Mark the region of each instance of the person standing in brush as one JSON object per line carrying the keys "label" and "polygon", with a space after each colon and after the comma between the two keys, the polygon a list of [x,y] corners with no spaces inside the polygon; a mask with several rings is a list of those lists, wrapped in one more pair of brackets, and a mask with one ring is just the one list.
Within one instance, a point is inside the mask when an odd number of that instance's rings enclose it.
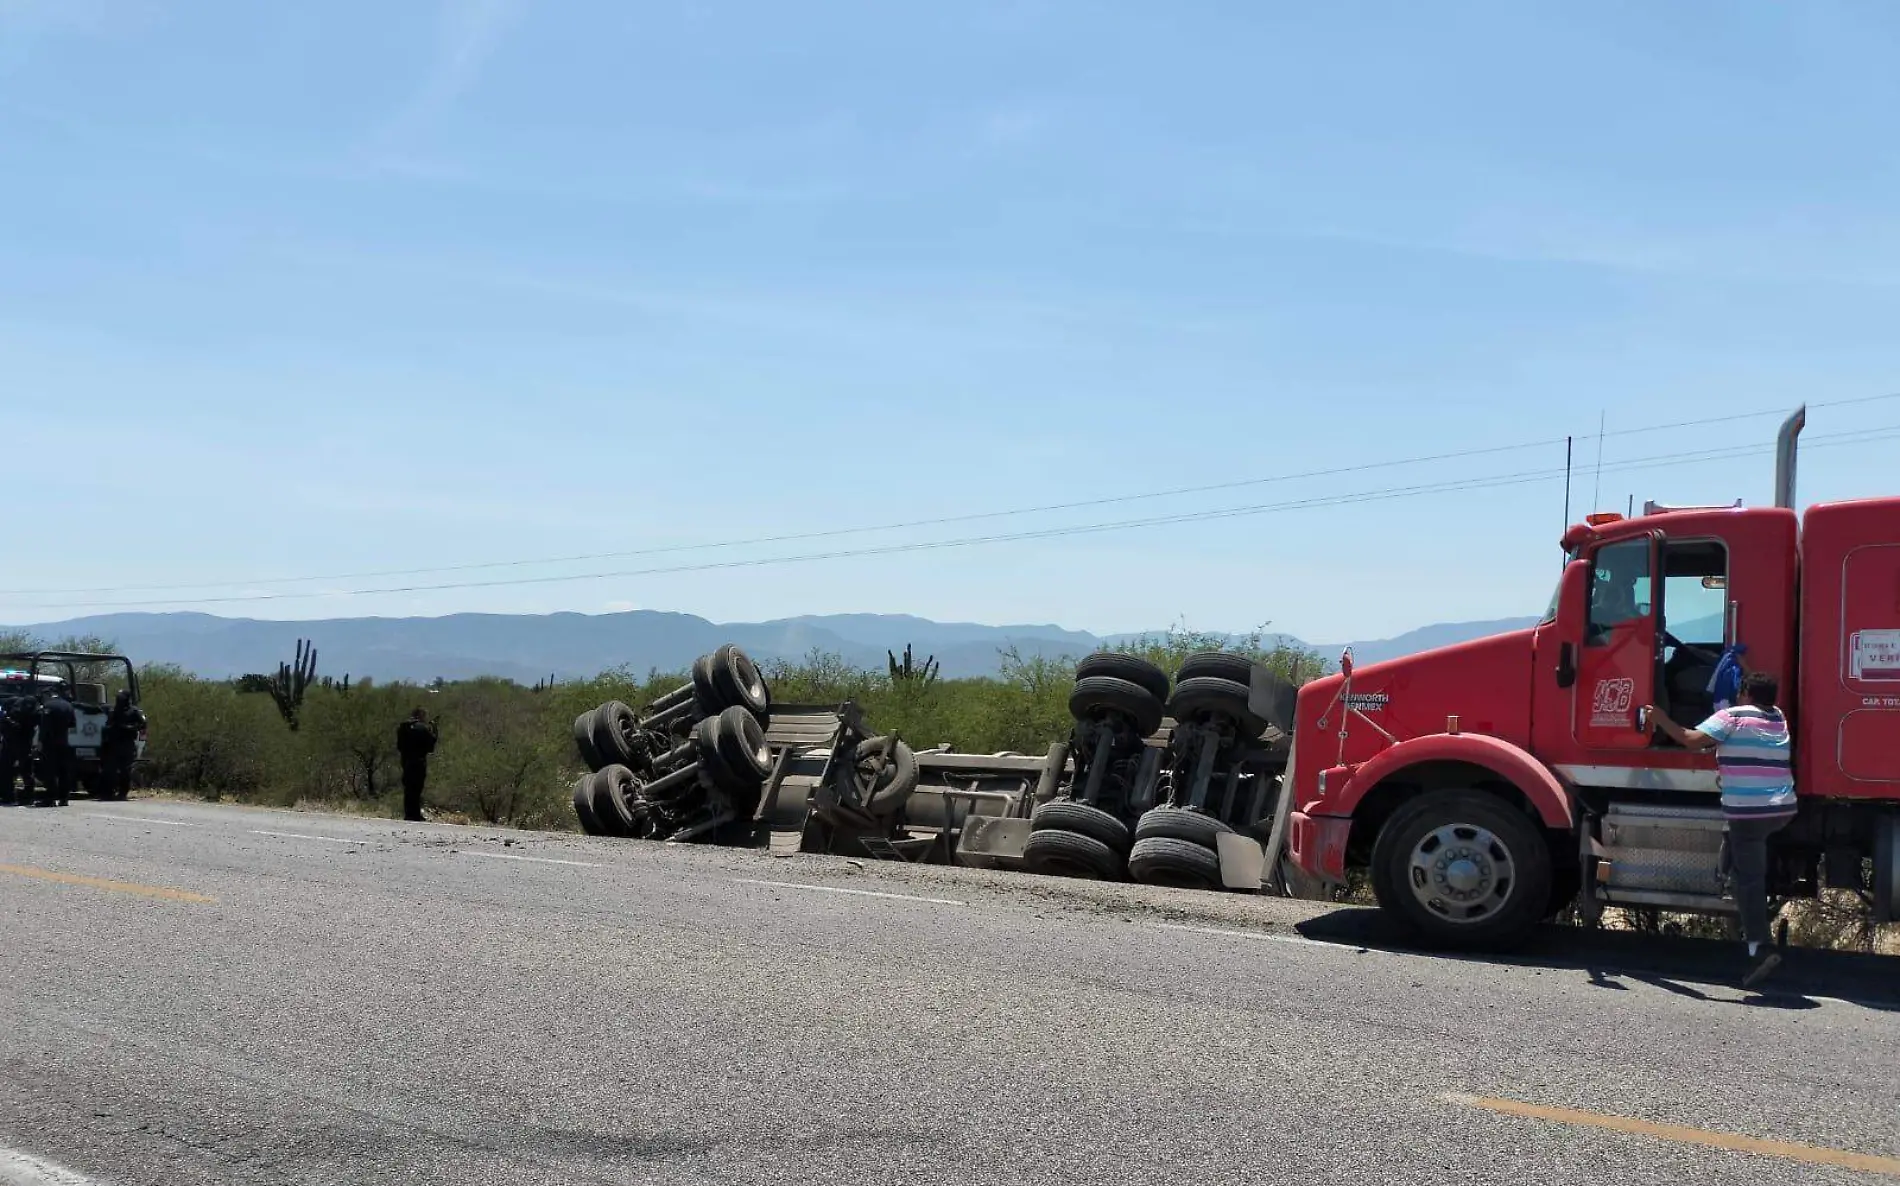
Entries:
{"label": "person standing in brush", "polygon": [[397,728],[396,743],[401,765],[404,797],[404,820],[419,822],[424,819],[422,812],[423,793],[427,777],[428,759],[437,745],[437,728],[429,721],[424,708],[416,707],[408,720],[401,722]]}

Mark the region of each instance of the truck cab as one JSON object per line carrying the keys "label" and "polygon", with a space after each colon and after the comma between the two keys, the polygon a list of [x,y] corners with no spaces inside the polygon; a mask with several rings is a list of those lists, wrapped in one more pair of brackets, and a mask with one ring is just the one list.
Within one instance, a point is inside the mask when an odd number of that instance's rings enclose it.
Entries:
{"label": "truck cab", "polygon": [[1638,717],[1647,705],[1692,730],[1718,708],[1713,677],[1725,654],[1778,677],[1793,739],[1799,812],[1771,844],[1770,893],[1783,898],[1813,896],[1824,887],[1860,891],[1881,920],[1900,917],[1900,497],[1792,508],[1794,440],[1806,418],[1803,410],[1784,425],[1776,507],[1675,508],[1650,504],[1635,517],[1598,514],[1564,533],[1562,570],[1548,610],[1532,628],[1354,669],[1308,684],[1300,692],[1288,854],[1306,874],[1336,883],[1363,869],[1382,908],[1428,939],[1461,947],[1505,944],[1575,902],[1589,918],[1610,905],[1726,915],[1720,858],[1725,826],[1714,754],[1683,750]]}
{"label": "truck cab", "polygon": [[[58,692],[73,704],[76,719],[67,740],[74,753],[82,787],[97,797],[108,793],[103,750],[106,723],[118,691],[128,691],[132,705],[139,705],[139,684],[135,667],[125,655],[84,652],[43,650],[0,654],[0,702],[24,694],[43,700]],[[134,761],[143,761],[147,740],[146,731],[142,728],[134,740]]]}

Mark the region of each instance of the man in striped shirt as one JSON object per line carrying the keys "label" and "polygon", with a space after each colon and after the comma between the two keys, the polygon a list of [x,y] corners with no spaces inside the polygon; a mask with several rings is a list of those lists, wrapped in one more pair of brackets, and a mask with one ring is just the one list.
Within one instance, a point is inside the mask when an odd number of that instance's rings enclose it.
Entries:
{"label": "man in striped shirt", "polygon": [[1752,966],[1741,982],[1746,989],[1758,985],[1779,965],[1780,957],[1772,948],[1763,952],[1770,938],[1767,905],[1767,840],[1791,821],[1797,809],[1791,757],[1791,739],[1784,716],[1778,708],[1778,680],[1768,673],[1754,672],[1742,680],[1741,703],[1718,711],[1694,730],[1686,730],[1651,707],[1647,718],[1682,746],[1694,750],[1716,748],[1723,811],[1727,824],[1723,866],[1733,874],[1735,896]]}

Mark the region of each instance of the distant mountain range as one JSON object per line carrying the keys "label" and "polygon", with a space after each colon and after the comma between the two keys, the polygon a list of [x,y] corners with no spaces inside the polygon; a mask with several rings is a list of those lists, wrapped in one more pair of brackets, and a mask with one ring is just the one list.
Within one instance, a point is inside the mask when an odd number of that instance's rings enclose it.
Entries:
{"label": "distant mountain range", "polygon": [[[561,680],[586,678],[610,668],[682,670],[697,656],[730,641],[758,660],[799,659],[815,650],[835,654],[855,664],[882,669],[888,651],[900,653],[908,643],[919,660],[934,655],[947,678],[995,674],[1001,650],[1012,645],[1024,656],[1075,657],[1140,635],[1098,636],[1053,625],[988,625],[938,622],[905,615],[851,614],[805,616],[757,623],[716,623],[688,614],[640,610],[622,613],[529,615],[461,614],[428,618],[354,618],[288,622],[225,618],[198,613],[114,614],[4,628],[46,639],[85,635],[108,639],[139,664],[172,664],[213,679],[271,670],[291,657],[297,639],[312,639],[319,652],[319,673],[415,682],[492,675],[527,683],[552,675]],[[1392,638],[1351,643],[1356,661],[1362,664],[1530,625],[1533,617],[1431,625]],[[1341,644],[1314,647],[1327,660],[1337,660]]]}

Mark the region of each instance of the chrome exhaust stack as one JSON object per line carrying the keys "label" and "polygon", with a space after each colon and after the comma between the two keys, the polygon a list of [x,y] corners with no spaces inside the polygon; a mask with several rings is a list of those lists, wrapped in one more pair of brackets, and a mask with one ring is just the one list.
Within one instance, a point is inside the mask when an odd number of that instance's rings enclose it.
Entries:
{"label": "chrome exhaust stack", "polygon": [[1806,423],[1806,407],[1804,403],[1784,422],[1778,433],[1776,451],[1775,506],[1792,509],[1794,505],[1797,463],[1797,439]]}

